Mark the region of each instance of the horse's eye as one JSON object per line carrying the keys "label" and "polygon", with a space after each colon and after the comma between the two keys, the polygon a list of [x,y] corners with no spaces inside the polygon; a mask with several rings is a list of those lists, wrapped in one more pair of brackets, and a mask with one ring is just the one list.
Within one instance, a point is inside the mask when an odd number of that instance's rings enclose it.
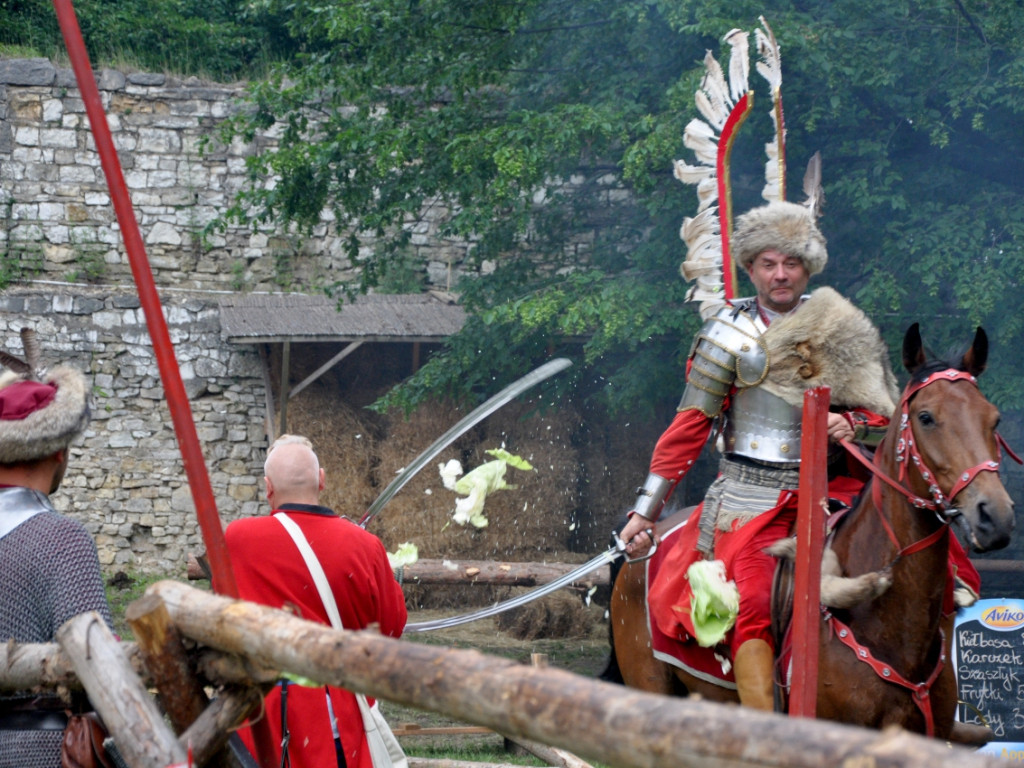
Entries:
{"label": "horse's eye", "polygon": [[917,416],[919,423],[925,426],[931,426],[935,424],[935,420],[929,411],[921,411]]}

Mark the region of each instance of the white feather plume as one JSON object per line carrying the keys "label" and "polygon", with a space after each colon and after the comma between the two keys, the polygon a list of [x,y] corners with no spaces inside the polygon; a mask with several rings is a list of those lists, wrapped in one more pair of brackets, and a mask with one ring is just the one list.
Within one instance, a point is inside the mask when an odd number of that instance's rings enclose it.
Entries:
{"label": "white feather plume", "polygon": [[730,97],[733,105],[747,92],[749,85],[749,34],[741,29],[732,29],[722,40],[731,46],[729,66],[729,77]]}
{"label": "white feather plume", "polygon": [[778,153],[779,147],[777,140],[765,143],[765,151],[767,158],[765,165],[765,185],[762,191],[762,198],[769,202],[782,201],[782,189],[781,166]]}
{"label": "white feather plume", "polygon": [[822,184],[822,162],[820,152],[816,152],[809,161],[803,180],[803,191],[806,197],[805,204],[815,219],[821,216],[824,200],[824,192]]}
{"label": "white feather plume", "polygon": [[716,129],[720,131],[728,118],[732,105],[729,95],[729,89],[724,77],[721,67],[709,50],[704,58],[705,68],[705,75],[702,80],[700,88],[695,95],[695,100],[698,108],[710,124]]}
{"label": "white feather plume", "polygon": [[[678,160],[673,163],[673,174],[681,182],[697,186],[698,207],[696,216],[685,218],[679,236],[687,245],[687,254],[680,270],[685,280],[695,282],[687,294],[687,300],[699,302],[701,317],[706,318],[725,303],[722,249],[722,225],[719,214],[720,196],[718,173],[719,153],[725,150],[721,143],[721,134],[735,107],[749,93],[750,51],[749,32],[734,28],[722,38],[729,47],[728,82],[721,66],[711,51],[707,51],[704,60],[705,74],[695,94],[695,104],[702,118],[693,118],[684,129],[683,145],[694,153],[694,164]],[[769,82],[775,94],[781,86],[781,61],[774,36],[762,17],[763,30],[756,30],[757,49],[762,57],[756,68]],[[780,159],[784,157],[777,135],[776,142],[765,147],[770,161],[766,169],[766,195],[773,189],[777,195],[785,188],[779,177],[785,172]]]}
{"label": "white feather plume", "polygon": [[781,88],[782,76],[780,49],[772,30],[762,15],[759,19],[764,29],[755,29],[755,41],[760,60],[756,65],[756,69],[768,83],[773,90]]}
{"label": "white feather plume", "polygon": [[684,183],[695,185],[714,174],[714,169],[704,165],[696,166],[687,164],[677,159],[673,164],[673,174],[676,179]]}
{"label": "white feather plume", "polygon": [[697,159],[703,164],[714,166],[718,151],[718,145],[716,140],[691,132],[688,127],[684,132],[683,142],[686,147],[694,151]]}
{"label": "white feather plume", "polygon": [[762,198],[769,202],[783,201],[786,195],[785,184],[786,179],[785,160],[785,126],[780,124],[780,117],[782,113],[781,92],[782,75],[781,66],[781,52],[773,32],[762,15],[759,19],[763,29],[755,29],[756,44],[760,60],[756,66],[758,73],[768,82],[771,91],[772,105],[770,112],[774,129],[773,140],[764,146],[767,158],[765,168],[765,185],[762,191]]}

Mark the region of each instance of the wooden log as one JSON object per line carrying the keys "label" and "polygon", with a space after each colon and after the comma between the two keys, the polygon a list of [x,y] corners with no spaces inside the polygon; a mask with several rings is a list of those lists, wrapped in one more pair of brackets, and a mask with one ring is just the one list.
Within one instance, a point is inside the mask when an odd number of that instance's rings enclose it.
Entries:
{"label": "wooden log", "polygon": [[69,658],[93,706],[104,722],[126,762],[133,768],[161,768],[186,762],[187,755],[163,720],[160,712],[121,650],[118,643],[98,613],[94,611],[73,617],[57,630],[56,639]]}
{"label": "wooden log", "polygon": [[[50,690],[62,687],[71,690],[82,690],[82,685],[68,657],[57,643],[20,643],[9,642],[0,646],[0,691]],[[258,667],[235,654],[204,648],[199,652],[196,664],[200,677],[215,685],[250,684],[272,683],[281,676],[277,670]],[[133,642],[121,642],[120,646],[135,672],[148,687],[152,681],[137,644]]]}
{"label": "wooden log", "polygon": [[[455,561],[432,559],[423,559],[403,568],[400,575],[403,583],[414,584],[444,585],[471,584],[532,587],[546,584],[576,568],[579,564],[567,563],[536,563],[480,561],[469,560]],[[602,567],[588,574],[571,585],[583,588],[609,585],[609,568]],[[188,554],[187,570],[188,580],[209,580],[208,571],[194,555]]]}
{"label": "wooden log", "polygon": [[203,687],[194,673],[182,646],[182,638],[170,620],[166,607],[161,600],[151,595],[146,595],[130,604],[125,613],[126,620],[133,629],[145,662],[159,695],[162,708],[176,733],[180,734],[200,716],[208,703]]}
{"label": "wooden log", "polygon": [[[550,747],[531,740],[520,737],[512,740],[521,747],[554,768],[593,768],[590,764],[572,753],[557,747]],[[531,665],[536,668],[547,667],[548,661],[547,653],[531,653]]]}
{"label": "wooden log", "polygon": [[240,684],[273,684],[281,677],[279,670],[259,666],[236,654],[224,652],[209,648],[204,648],[198,653],[197,668],[201,676],[208,681],[221,685]]}
{"label": "wooden log", "polygon": [[899,730],[875,731],[801,718],[797,719],[720,704],[653,695],[586,678],[562,670],[531,667],[469,651],[394,640],[369,631],[348,632],[305,621],[283,611],[203,592],[173,581],[161,581],[146,590],[163,598],[179,631],[203,644],[252,657],[256,662],[385,699],[562,748],[602,764],[622,768],[750,768],[870,765],[874,768],[1003,768],[1004,763],[991,755],[975,753]]}
{"label": "wooden log", "polygon": [[199,765],[233,765],[237,764],[228,753],[226,747],[230,734],[262,705],[262,692],[253,686],[226,691],[214,699],[199,716],[179,737],[179,743],[192,752],[194,762]]}
{"label": "wooden log", "polygon": [[[82,690],[82,685],[70,660],[57,643],[17,643],[10,641],[0,646],[0,691],[47,690],[62,687],[72,690]],[[139,651],[135,643],[121,643],[122,650],[137,675],[145,676],[145,668]]]}
{"label": "wooden log", "polygon": [[[424,559],[405,567],[401,573],[403,583],[450,585],[471,583],[480,584],[529,587],[546,584],[577,568],[580,564],[566,563],[536,563],[480,561],[457,561]],[[609,584],[609,568],[603,567],[591,572],[572,584],[582,587],[605,586]]]}
{"label": "wooden log", "polygon": [[403,723],[393,727],[392,732],[397,736],[443,736],[466,735],[485,735],[494,733],[491,729],[479,726],[459,726],[425,727],[415,723]]}
{"label": "wooden log", "polygon": [[[153,595],[146,595],[129,605],[125,617],[135,634],[143,658],[158,692],[162,709],[177,734],[182,734],[208,711],[209,699],[185,651],[182,637],[172,623],[164,603]],[[226,749],[228,725],[220,728],[195,729],[187,738],[180,738],[179,742],[191,753],[196,761],[211,768],[230,768],[234,763]],[[237,726],[260,703],[258,691],[254,701],[252,696],[244,697],[249,706],[229,726]],[[213,709],[220,711],[230,702],[223,698]],[[217,719],[212,711],[207,719],[216,724]]]}
{"label": "wooden log", "polygon": [[571,753],[557,748],[548,746],[526,738],[519,737],[511,740],[517,745],[527,752],[553,768],[592,768],[589,764]]}

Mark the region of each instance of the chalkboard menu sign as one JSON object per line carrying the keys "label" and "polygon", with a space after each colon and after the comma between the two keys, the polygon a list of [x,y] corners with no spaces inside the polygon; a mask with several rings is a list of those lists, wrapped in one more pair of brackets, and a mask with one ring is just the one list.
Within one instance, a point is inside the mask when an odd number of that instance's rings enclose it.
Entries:
{"label": "chalkboard menu sign", "polygon": [[958,612],[954,630],[953,657],[959,689],[958,721],[988,725],[993,731],[995,741],[984,750],[996,754],[1019,755],[1024,743],[1024,602],[1015,600],[986,599]]}

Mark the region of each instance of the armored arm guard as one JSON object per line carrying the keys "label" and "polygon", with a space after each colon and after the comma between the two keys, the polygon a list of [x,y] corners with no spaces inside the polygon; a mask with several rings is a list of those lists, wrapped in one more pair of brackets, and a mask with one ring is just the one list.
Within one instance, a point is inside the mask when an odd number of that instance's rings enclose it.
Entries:
{"label": "armored arm guard", "polygon": [[658,519],[665,499],[671,486],[670,481],[651,472],[646,479],[643,486],[637,489],[638,497],[633,509],[634,513],[648,520],[654,521]]}
{"label": "armored arm guard", "polygon": [[696,409],[710,418],[716,417],[721,411],[724,399],[734,384],[740,387],[758,386],[767,376],[769,365],[768,353],[758,328],[746,313],[734,307],[725,307],[705,323],[694,342],[690,355],[692,361],[686,387],[677,410]]}

